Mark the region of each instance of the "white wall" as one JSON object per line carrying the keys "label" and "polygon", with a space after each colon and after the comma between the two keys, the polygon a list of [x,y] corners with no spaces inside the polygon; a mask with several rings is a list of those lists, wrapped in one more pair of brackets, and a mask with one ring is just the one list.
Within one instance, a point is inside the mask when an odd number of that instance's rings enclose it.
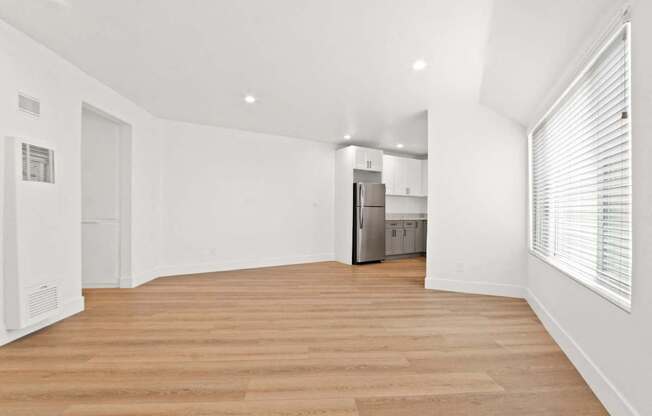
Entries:
{"label": "white wall", "polygon": [[386,213],[405,213],[409,214],[422,213],[427,213],[427,198],[404,197],[390,196],[386,196]]}
{"label": "white wall", "polygon": [[[32,139],[51,144],[57,149],[55,165],[57,185],[61,191],[58,196],[57,216],[53,219],[58,235],[58,243],[62,251],[31,249],[30,257],[47,263],[53,276],[61,279],[60,292],[64,315],[79,311],[84,306],[81,291],[81,149],[80,144],[82,103],[86,102],[132,125],[133,139],[132,215],[133,220],[132,239],[132,269],[136,278],[151,276],[158,260],[158,195],[159,185],[158,149],[156,145],[156,126],[152,116],[17,30],[0,21],[0,125],[0,138],[11,136]],[[34,119],[16,109],[18,90],[40,99],[42,115],[40,119]],[[0,310],[0,345],[37,328],[32,328],[28,331],[6,331],[4,327],[4,306]],[[0,299],[4,299],[3,285],[0,285]],[[4,155],[0,149],[0,160],[4,160]],[[0,221],[0,235],[3,228]]]}
{"label": "white wall", "polygon": [[525,279],[526,229],[526,216],[523,205],[526,200],[526,182],[527,152],[524,128],[478,104],[470,103],[442,103],[441,107],[429,109],[428,239],[426,288],[514,296],[522,296]]}
{"label": "white wall", "polygon": [[162,121],[165,145],[162,169],[162,238],[164,242],[161,273],[165,275],[244,268],[327,260],[333,260],[334,146],[329,144],[179,122]]}
{"label": "white wall", "polygon": [[533,256],[528,256],[528,299],[548,328],[612,415],[652,415],[652,306],[652,200],[652,75],[652,51],[649,44],[652,37],[652,3],[648,1],[636,1],[632,10],[632,35],[633,95],[632,99],[633,199],[633,290],[631,314],[626,312]]}

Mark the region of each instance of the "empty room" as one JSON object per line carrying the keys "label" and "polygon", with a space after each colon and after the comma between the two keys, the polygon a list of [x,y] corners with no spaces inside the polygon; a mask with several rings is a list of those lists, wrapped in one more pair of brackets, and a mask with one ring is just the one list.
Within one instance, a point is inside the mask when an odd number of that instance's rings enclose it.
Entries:
{"label": "empty room", "polygon": [[652,416],[652,0],[0,0],[0,416]]}

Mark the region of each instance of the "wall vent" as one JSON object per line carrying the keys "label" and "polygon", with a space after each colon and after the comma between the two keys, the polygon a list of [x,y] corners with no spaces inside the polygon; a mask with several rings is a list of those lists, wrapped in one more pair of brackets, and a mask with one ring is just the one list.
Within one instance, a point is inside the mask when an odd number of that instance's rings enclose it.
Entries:
{"label": "wall vent", "polygon": [[37,288],[32,292],[28,294],[28,307],[29,319],[36,319],[57,309],[59,303],[57,286],[54,286],[45,284]]}
{"label": "wall vent", "polygon": [[33,145],[26,143],[22,143],[22,177],[24,181],[30,181],[50,183],[54,183],[54,151],[43,147]]}
{"label": "wall vent", "polygon": [[20,110],[25,112],[36,117],[40,117],[40,103],[38,99],[31,97],[21,93],[18,93],[18,106]]}

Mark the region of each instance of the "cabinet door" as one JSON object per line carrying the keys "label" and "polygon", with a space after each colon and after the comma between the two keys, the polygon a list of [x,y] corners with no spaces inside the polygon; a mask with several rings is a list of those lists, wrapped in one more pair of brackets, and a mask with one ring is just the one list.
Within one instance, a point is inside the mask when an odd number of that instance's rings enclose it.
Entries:
{"label": "cabinet door", "polygon": [[403,229],[386,229],[386,255],[396,255],[402,253]]}
{"label": "cabinet door", "polygon": [[394,190],[393,194],[398,195],[406,195],[406,173],[407,169],[406,158],[399,157],[395,157],[394,162]]}
{"label": "cabinet door", "polygon": [[426,251],[426,221],[416,221],[416,231],[415,252],[421,253]]}
{"label": "cabinet door", "polygon": [[415,229],[403,229],[402,253],[406,254],[415,252],[416,234]]}
{"label": "cabinet door", "polygon": [[366,149],[358,147],[356,147],[355,150],[355,167],[356,169],[360,169],[367,170],[369,165],[366,154]]}
{"label": "cabinet door", "polygon": [[385,232],[385,241],[386,255],[392,255],[392,245],[393,231],[395,230],[390,229],[386,229]]}
{"label": "cabinet door", "polygon": [[393,254],[403,254],[403,242],[404,238],[403,229],[395,229],[394,232],[394,238],[392,243],[393,247]]}
{"label": "cabinet door", "polygon": [[396,168],[395,157],[387,155],[383,155],[382,181],[386,186],[386,194],[394,194],[396,190],[394,177]]}
{"label": "cabinet door", "polygon": [[378,171],[382,171],[383,161],[383,153],[381,150],[359,147],[355,147],[355,168],[362,170]]}
{"label": "cabinet door", "polygon": [[421,192],[421,160],[415,159],[405,159],[405,195],[419,195]]}
{"label": "cabinet door", "polygon": [[379,150],[373,149],[369,149],[367,152],[367,158],[369,162],[369,169],[377,171],[383,171],[383,152]]}

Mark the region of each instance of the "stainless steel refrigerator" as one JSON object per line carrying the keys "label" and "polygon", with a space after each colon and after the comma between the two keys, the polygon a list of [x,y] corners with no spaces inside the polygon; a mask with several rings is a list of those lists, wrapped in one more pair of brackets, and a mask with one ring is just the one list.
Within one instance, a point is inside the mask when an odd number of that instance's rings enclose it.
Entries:
{"label": "stainless steel refrigerator", "polygon": [[385,259],[385,185],[377,183],[354,183],[353,190],[354,195],[353,199],[354,203],[353,212],[354,217],[353,224],[353,263],[356,264],[370,262],[380,261]]}

